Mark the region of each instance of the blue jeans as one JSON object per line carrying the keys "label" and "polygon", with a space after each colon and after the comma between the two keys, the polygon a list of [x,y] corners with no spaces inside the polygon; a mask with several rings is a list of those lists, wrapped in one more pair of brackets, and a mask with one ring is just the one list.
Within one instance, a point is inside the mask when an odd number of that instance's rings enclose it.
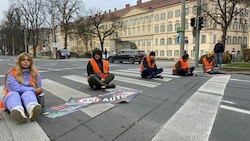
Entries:
{"label": "blue jeans", "polygon": [[160,68],[155,70],[149,69],[146,68],[146,70],[145,68],[141,74],[141,77],[144,78],[148,77],[146,76],[151,76],[151,78],[156,78],[158,75],[159,74],[164,71],[162,70],[164,69]]}
{"label": "blue jeans", "polygon": [[222,62],[222,53],[215,53],[216,60],[215,61],[215,66],[219,66],[217,65],[221,66]]}

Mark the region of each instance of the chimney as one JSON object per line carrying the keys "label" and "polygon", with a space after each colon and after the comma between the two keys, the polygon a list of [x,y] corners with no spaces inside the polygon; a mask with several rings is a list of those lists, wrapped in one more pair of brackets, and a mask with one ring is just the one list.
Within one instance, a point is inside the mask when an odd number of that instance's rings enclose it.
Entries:
{"label": "chimney", "polygon": [[142,0],[137,0],[137,5],[141,4],[142,2]]}
{"label": "chimney", "polygon": [[114,12],[115,11],[118,9],[114,8]]}
{"label": "chimney", "polygon": [[106,11],[104,11],[104,14],[106,14]]}
{"label": "chimney", "polygon": [[111,11],[112,10],[109,10],[109,14]]}
{"label": "chimney", "polygon": [[126,8],[130,7],[130,4],[126,4]]}

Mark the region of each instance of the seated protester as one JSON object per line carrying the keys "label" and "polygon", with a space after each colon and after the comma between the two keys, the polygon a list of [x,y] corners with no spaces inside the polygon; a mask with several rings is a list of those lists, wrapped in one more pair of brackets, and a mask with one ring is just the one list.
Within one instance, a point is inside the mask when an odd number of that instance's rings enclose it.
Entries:
{"label": "seated protester", "polygon": [[213,74],[225,74],[221,72],[220,72],[214,68],[214,64],[215,62],[211,52],[209,53],[204,57],[202,61],[203,65],[203,71],[204,73]]}
{"label": "seated protester", "polygon": [[89,61],[87,65],[88,82],[90,87],[93,89],[102,89],[111,88],[115,88],[115,85],[111,83],[112,84],[108,84],[114,79],[114,74],[109,73],[109,70],[108,63],[106,60],[102,60],[102,53],[101,51],[96,49],[96,50],[93,51],[93,56]]}
{"label": "seated protester", "polygon": [[181,59],[180,57],[179,59],[174,66],[173,71],[173,75],[188,76],[193,76],[193,72],[195,68],[194,67],[190,67],[189,69],[189,65],[188,62],[189,56],[188,54],[184,54]]}
{"label": "seated protester", "polygon": [[150,52],[150,55],[149,56],[147,55],[144,57],[140,64],[140,70],[142,79],[143,78],[150,78],[148,79],[155,78],[164,78],[160,75],[157,74],[159,74],[164,70],[161,68],[158,69],[156,65],[155,58],[155,52]]}
{"label": "seated protester", "polygon": [[7,72],[5,80],[4,90],[3,105],[10,113],[11,117],[15,119],[20,122],[26,122],[28,118],[27,117],[25,113],[26,110],[27,112],[30,120],[33,121],[39,116],[42,110],[42,106],[38,103],[37,98],[38,95],[43,93],[40,74],[36,68],[34,67],[34,63],[32,57],[27,53],[21,53],[17,58],[16,62],[14,67],[13,67]]}

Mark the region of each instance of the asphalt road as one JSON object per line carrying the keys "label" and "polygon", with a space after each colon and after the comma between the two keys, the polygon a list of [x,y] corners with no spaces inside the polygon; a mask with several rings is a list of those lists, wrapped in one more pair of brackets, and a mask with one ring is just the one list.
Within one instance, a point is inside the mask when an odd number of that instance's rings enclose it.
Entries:
{"label": "asphalt road", "polygon": [[[110,104],[96,104],[82,109],[64,116],[52,119],[41,115],[36,122],[29,122],[24,124],[20,124],[10,118],[6,112],[1,111],[0,122],[0,139],[4,141],[28,141],[32,140],[43,141],[47,140],[62,141],[74,140],[93,141],[133,141],[131,140],[144,141],[172,140],[179,141],[199,141],[203,140],[216,141],[234,141],[238,140],[245,141],[249,141],[250,121],[250,76],[241,74],[209,76],[204,76],[201,72],[201,67],[196,68],[197,77],[180,77],[171,75],[171,69],[174,62],[158,61],[157,63],[158,67],[163,67],[163,71],[164,79],[145,80],[140,78],[138,71],[139,64],[110,64],[110,71],[115,74],[114,83],[118,86],[116,89],[122,87],[139,90],[143,92],[128,103]],[[86,71],[87,59],[76,59],[75,58],[58,60],[36,59],[35,64],[42,76],[43,87],[45,90],[45,105],[44,109],[65,103],[71,97],[76,97],[80,96],[84,97],[95,96],[107,93],[110,91],[94,91],[89,88],[86,79]],[[5,72],[14,64],[14,57],[0,56],[0,88],[3,88]]]}

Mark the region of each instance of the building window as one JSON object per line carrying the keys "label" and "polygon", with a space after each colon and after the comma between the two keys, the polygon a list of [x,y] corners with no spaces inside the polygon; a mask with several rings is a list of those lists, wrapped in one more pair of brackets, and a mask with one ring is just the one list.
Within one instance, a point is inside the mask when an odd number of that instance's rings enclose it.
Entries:
{"label": "building window", "polygon": [[247,43],[247,37],[243,37],[243,43],[241,44],[246,45]]}
{"label": "building window", "polygon": [[172,28],[173,28],[172,24],[169,24],[168,27],[167,31],[169,32],[173,30]]}
{"label": "building window", "polygon": [[179,57],[179,50],[174,50],[174,57]]}
{"label": "building window", "polygon": [[169,12],[168,13],[168,19],[174,18],[173,17],[173,12],[171,11]]}
{"label": "building window", "polygon": [[240,44],[241,46],[242,42],[242,37],[238,37],[238,44]]}
{"label": "building window", "polygon": [[180,28],[180,23],[176,23],[175,26],[175,31],[177,31],[177,28]]}
{"label": "building window", "polygon": [[158,45],[158,39],[155,39],[155,45]]}
{"label": "building window", "polygon": [[164,50],[160,50],[160,56],[166,56],[164,54]]}
{"label": "building window", "polygon": [[161,13],[161,18],[160,16],[161,20],[165,20],[165,13]]}
{"label": "building window", "polygon": [[155,17],[155,21],[158,21],[159,19],[159,14],[156,14]]}
{"label": "building window", "polygon": [[160,30],[161,33],[164,33],[165,31],[165,25],[161,25]]}
{"label": "building window", "polygon": [[189,15],[189,8],[186,8],[185,11],[186,13],[184,14]]}
{"label": "building window", "polygon": [[162,38],[160,40],[160,45],[165,45],[165,40],[166,39]]}
{"label": "building window", "polygon": [[180,10],[176,10],[175,13],[175,17],[180,17]]}
{"label": "building window", "polygon": [[213,44],[216,44],[216,35],[213,35]]}
{"label": "building window", "polygon": [[227,44],[231,44],[231,36],[228,36],[227,39]]}
{"label": "building window", "polygon": [[167,44],[170,45],[172,45],[172,38],[168,38],[167,40]]}
{"label": "building window", "polygon": [[159,33],[159,27],[157,26],[155,26],[155,33]]}
{"label": "building window", "polygon": [[185,30],[188,30],[189,26],[189,24],[186,20],[185,25]]}
{"label": "building window", "polygon": [[233,36],[233,44],[236,44],[237,42],[237,37],[235,36]]}
{"label": "building window", "polygon": [[195,55],[195,51],[193,50],[191,50],[191,57],[194,57]]}
{"label": "building window", "polygon": [[201,38],[201,43],[204,44],[206,43],[206,35],[202,35]]}
{"label": "building window", "polygon": [[167,50],[167,56],[172,56],[172,50]]}
{"label": "building window", "polygon": [[197,7],[195,5],[192,10],[192,14],[196,14],[197,12]]}
{"label": "building window", "polygon": [[148,26],[148,32],[150,35],[151,31],[151,26]]}
{"label": "building window", "polygon": [[137,27],[137,33],[139,36],[140,32],[140,27]]}

